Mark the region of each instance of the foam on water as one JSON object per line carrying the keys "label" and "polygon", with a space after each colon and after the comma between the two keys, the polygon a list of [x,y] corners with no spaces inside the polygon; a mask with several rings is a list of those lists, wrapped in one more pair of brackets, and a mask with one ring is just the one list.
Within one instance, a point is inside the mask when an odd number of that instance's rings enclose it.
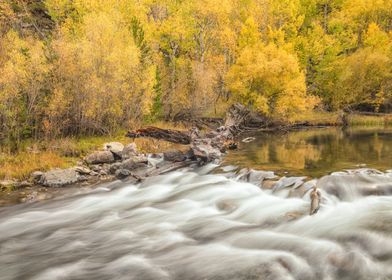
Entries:
{"label": "foam on water", "polygon": [[[305,189],[304,197],[290,197],[290,187],[275,191],[262,190],[259,186],[239,180],[240,176],[224,174],[206,175],[215,166],[207,166],[197,172],[185,171],[151,178],[138,185],[109,185],[88,194],[46,202],[14,206],[2,209],[0,216],[0,279],[238,279],[390,279],[392,275],[392,197],[388,196],[392,185],[392,177],[388,174],[361,172],[346,172],[330,175],[309,184],[319,186],[324,201],[318,214],[309,217],[309,196]],[[224,171],[230,172],[234,169],[230,168]]]}

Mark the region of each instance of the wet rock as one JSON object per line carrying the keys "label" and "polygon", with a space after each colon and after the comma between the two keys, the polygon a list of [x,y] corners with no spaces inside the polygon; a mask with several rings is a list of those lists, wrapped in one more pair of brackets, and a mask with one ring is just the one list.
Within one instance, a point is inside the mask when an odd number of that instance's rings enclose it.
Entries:
{"label": "wet rock", "polygon": [[245,181],[258,186],[262,186],[262,182],[265,180],[268,180],[276,178],[276,175],[271,171],[265,171],[249,169],[245,168],[247,169],[244,169],[240,170],[238,178],[240,180]]}
{"label": "wet rock", "polygon": [[40,183],[41,184],[48,187],[61,187],[72,184],[78,182],[79,175],[78,174],[73,168],[71,168],[62,170],[60,169],[52,170],[43,174],[41,178]]}
{"label": "wet rock", "polygon": [[121,159],[122,157],[122,153],[124,149],[124,145],[122,143],[118,142],[109,142],[111,143],[106,143],[104,144],[104,148],[107,152],[108,151],[112,152],[115,157]]}
{"label": "wet rock", "polygon": [[111,163],[115,161],[113,153],[109,151],[98,151],[87,156],[86,159],[85,159],[88,164],[98,164],[107,163]]}
{"label": "wet rock", "polygon": [[34,183],[38,183],[41,179],[44,173],[40,171],[36,171],[32,173],[30,177],[31,177],[31,179]]}
{"label": "wet rock", "polygon": [[130,176],[131,174],[131,172],[129,170],[125,169],[119,169],[115,171],[115,174],[116,178],[120,179],[124,179]]}
{"label": "wet rock", "polygon": [[273,189],[275,185],[278,182],[276,181],[268,180],[264,180],[262,183],[261,187],[263,188],[261,189]]}
{"label": "wet rock", "polygon": [[139,155],[138,154],[137,147],[135,143],[131,143],[131,144],[126,145],[122,151],[122,155],[121,155],[123,160],[125,160],[131,158],[133,156]]}
{"label": "wet rock", "polygon": [[165,161],[180,162],[186,160],[187,156],[181,151],[177,150],[172,150],[170,151],[164,152],[163,156]]}
{"label": "wet rock", "polygon": [[306,177],[282,177],[276,184],[274,187],[273,192],[278,191],[291,186],[295,189],[299,187],[304,183],[304,179],[306,179]]}

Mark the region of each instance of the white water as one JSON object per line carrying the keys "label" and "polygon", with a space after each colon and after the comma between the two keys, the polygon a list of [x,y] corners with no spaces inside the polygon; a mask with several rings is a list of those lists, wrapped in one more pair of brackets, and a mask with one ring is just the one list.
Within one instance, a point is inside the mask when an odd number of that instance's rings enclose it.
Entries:
{"label": "white water", "polygon": [[323,196],[323,204],[318,214],[308,217],[309,197],[288,198],[288,189],[284,188],[276,192],[261,189],[256,185],[236,180],[234,174],[206,175],[207,170],[177,172],[149,179],[140,185],[110,184],[91,193],[54,201],[21,205],[2,209],[0,215],[0,279],[182,279],[301,279],[392,279],[392,197],[387,195],[392,187],[392,178],[390,174],[343,173],[325,177],[317,182]]}

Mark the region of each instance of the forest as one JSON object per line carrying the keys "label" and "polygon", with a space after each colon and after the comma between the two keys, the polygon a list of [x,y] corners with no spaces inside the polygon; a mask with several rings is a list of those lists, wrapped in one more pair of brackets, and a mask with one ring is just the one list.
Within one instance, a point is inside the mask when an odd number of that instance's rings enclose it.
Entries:
{"label": "forest", "polygon": [[0,2],[0,141],[16,143],[25,139],[38,139],[68,136],[105,134],[127,128],[136,123],[151,123],[161,120],[169,121],[180,117],[221,116],[232,103],[239,102],[260,113],[289,123],[308,112],[364,111],[373,112],[392,112],[392,0],[137,0],[9,0]]}

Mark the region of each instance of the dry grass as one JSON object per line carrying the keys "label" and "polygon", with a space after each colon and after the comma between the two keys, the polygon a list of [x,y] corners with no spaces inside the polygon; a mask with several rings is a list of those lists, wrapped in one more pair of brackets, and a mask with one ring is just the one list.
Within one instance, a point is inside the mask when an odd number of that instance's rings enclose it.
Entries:
{"label": "dry grass", "polygon": [[337,126],[341,124],[340,117],[339,119],[339,114],[335,112],[317,112],[313,111],[307,113],[301,114],[297,116],[294,119],[290,120],[294,123],[298,123],[307,122],[311,125],[318,126],[326,125],[329,126]]}
{"label": "dry grass", "polygon": [[[23,144],[20,151],[15,154],[9,153],[6,149],[0,150],[0,180],[11,179],[23,180],[27,179],[32,172],[37,171],[46,171],[55,168],[66,168],[75,165],[77,161],[81,159],[88,154],[92,152],[103,148],[104,143],[116,141],[125,144],[135,142],[140,152],[151,153],[161,152],[172,149],[183,149],[185,146],[152,139],[132,139],[125,137],[126,132],[122,131],[113,136],[100,136],[77,138],[65,138],[47,141],[37,142],[33,143],[29,141]],[[177,125],[169,123],[160,122],[152,124],[161,128],[186,130],[187,128],[182,125]]]}
{"label": "dry grass", "polygon": [[350,126],[377,126],[379,127],[392,126],[392,114],[375,116],[353,114],[348,117],[348,121]]}
{"label": "dry grass", "polygon": [[64,158],[53,152],[41,152],[37,153],[27,152],[21,152],[15,155],[6,155],[4,154],[0,155],[0,179],[15,179],[22,180],[27,179],[32,172],[39,170],[47,170],[53,168],[65,168],[74,164],[76,162],[70,158]]}

